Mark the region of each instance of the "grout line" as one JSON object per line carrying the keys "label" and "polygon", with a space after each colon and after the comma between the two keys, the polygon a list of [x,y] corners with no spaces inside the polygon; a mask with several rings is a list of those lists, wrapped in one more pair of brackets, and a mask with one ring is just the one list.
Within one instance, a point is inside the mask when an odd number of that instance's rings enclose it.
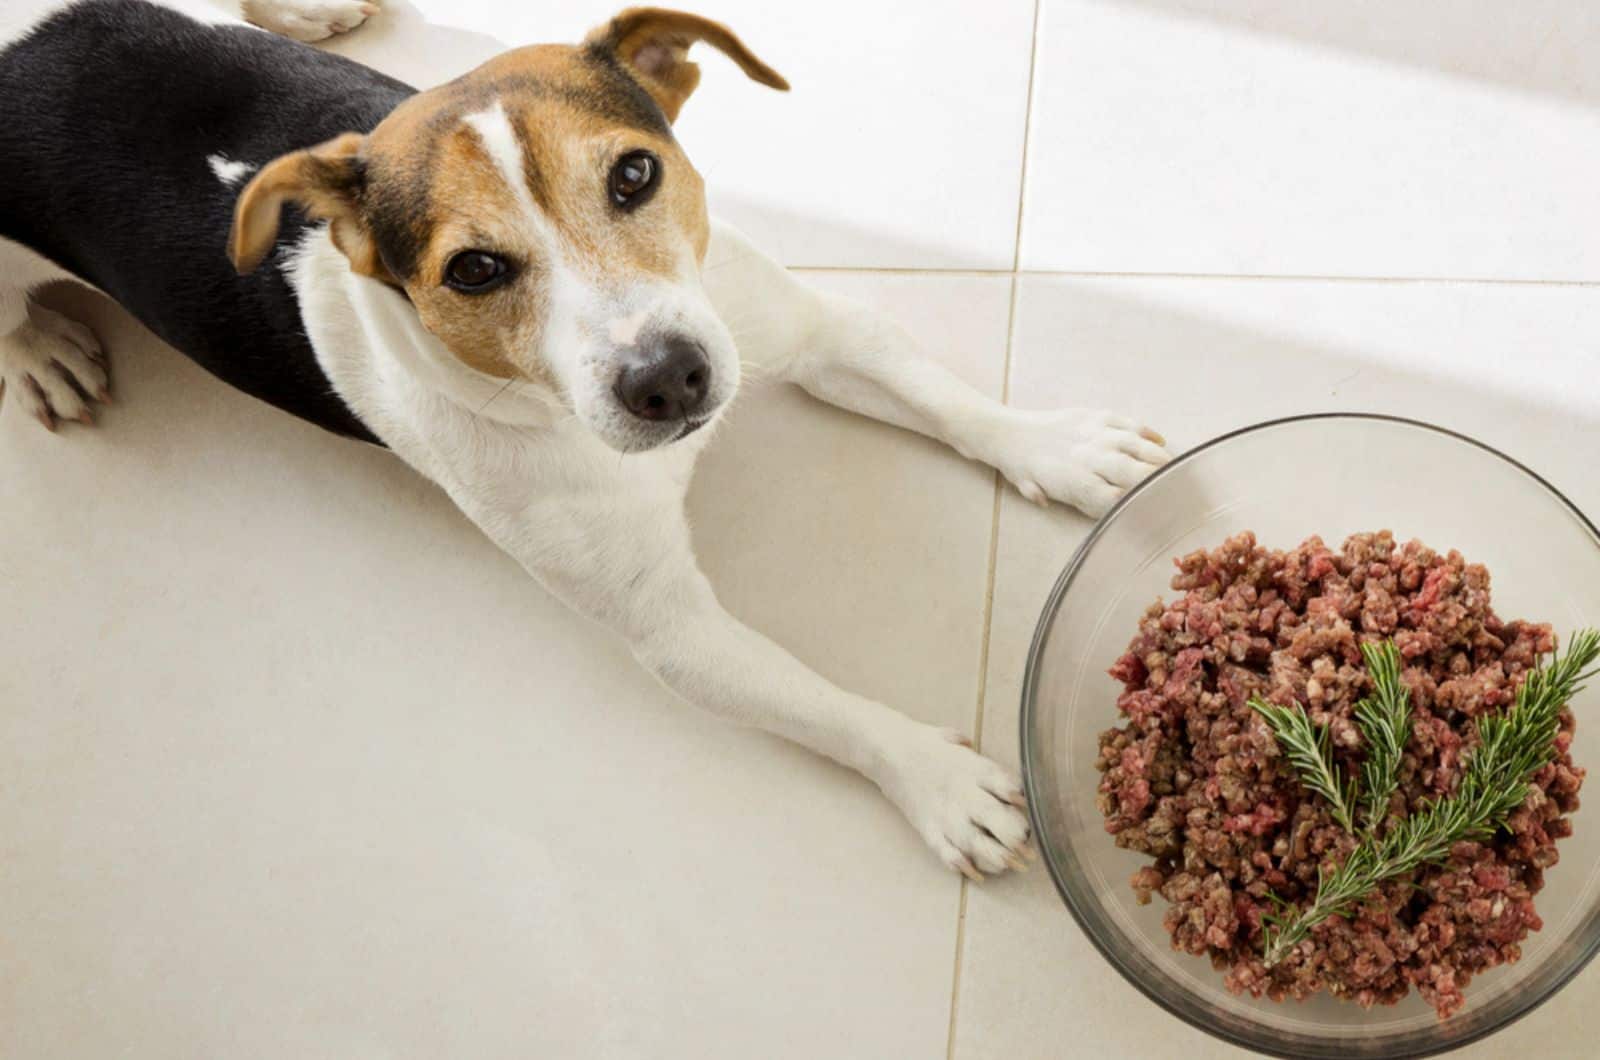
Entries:
{"label": "grout line", "polygon": [[1035,0],[1032,19],[1030,59],[1028,69],[1021,165],[1018,186],[1016,220],[1012,268],[1013,273],[1020,269],[1020,255],[1030,150],[1031,146],[1031,126],[1039,44],[1040,0]]}
{"label": "grout line", "polygon": [[982,752],[983,725],[986,701],[987,670],[990,651],[991,631],[998,549],[998,538],[1001,502],[1006,481],[997,469],[993,474],[993,493],[982,632],[979,657],[979,683],[974,721],[973,742],[974,751]]}
{"label": "grout line", "polygon": [[[973,731],[973,748],[981,753],[996,577],[1001,506],[1006,481],[996,469],[993,475],[993,497],[978,671],[978,684]],[[963,877],[960,886],[947,1041],[946,1060],[954,1060],[959,997],[970,881]],[[1007,331],[1003,364],[1001,402],[1008,405],[1011,367],[1019,284],[1014,274],[1011,280]]]}
{"label": "grout line", "polygon": [[[992,474],[994,483],[983,625],[980,649],[980,669],[974,732],[974,747],[981,752],[983,725],[986,702],[987,670],[991,641],[991,631],[998,551],[998,539],[1002,498],[1007,481],[998,469]],[[1011,281],[1000,400],[1002,405],[1009,405],[1015,327],[1021,285],[1014,274]]]}
{"label": "grout line", "polygon": [[961,966],[963,956],[965,929],[970,881],[963,875],[960,886],[955,949],[947,1039],[946,1060],[954,1060]]}
{"label": "grout line", "polygon": [[1349,284],[1437,284],[1523,287],[1600,288],[1600,280],[1511,279],[1499,278],[1431,276],[1372,276],[1293,274],[1251,274],[1062,270],[987,268],[812,266],[794,266],[788,270],[795,273],[843,273],[988,277],[1017,275],[1026,276],[1095,279],[1164,279],[1267,282],[1315,282]]}
{"label": "grout line", "polygon": [[1007,268],[882,267],[866,266],[835,266],[801,265],[797,266],[786,266],[787,271],[798,274],[858,273],[894,275],[931,275],[961,277],[982,277],[1011,276],[1014,270]]}
{"label": "grout line", "polygon": [[1442,276],[1375,276],[1353,275],[1214,273],[1086,271],[1058,270],[1021,270],[1030,275],[1093,278],[1164,279],[1313,282],[1360,284],[1444,284],[1509,286],[1600,287],[1600,281],[1586,280],[1530,279]]}

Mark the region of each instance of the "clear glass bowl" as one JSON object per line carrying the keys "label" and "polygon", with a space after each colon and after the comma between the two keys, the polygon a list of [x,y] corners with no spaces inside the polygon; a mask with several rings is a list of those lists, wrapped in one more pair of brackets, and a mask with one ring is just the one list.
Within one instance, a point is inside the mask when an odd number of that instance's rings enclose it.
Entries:
{"label": "clear glass bowl", "polygon": [[[1033,822],[1048,869],[1072,913],[1098,949],[1130,982],[1174,1015],[1234,1044],[1285,1057],[1418,1057],[1446,1050],[1491,1033],[1532,1010],[1577,974],[1600,947],[1600,823],[1580,811],[1535,903],[1545,925],[1523,943],[1521,960],[1474,978],[1463,1011],[1443,1022],[1414,992],[1398,1005],[1367,1010],[1322,994],[1304,1002],[1259,1000],[1231,995],[1207,959],[1173,951],[1162,925],[1163,899],[1139,907],[1127,880],[1148,858],[1116,848],[1095,806],[1097,735],[1120,721],[1114,704],[1120,687],[1106,672],[1134,635],[1140,614],[1157,597],[1171,598],[1172,558],[1249,528],[1265,546],[1288,548],[1317,533],[1334,548],[1350,533],[1388,528],[1401,540],[1416,537],[1439,551],[1455,548],[1491,571],[1494,608],[1501,617],[1549,621],[1563,637],[1582,625],[1600,625],[1600,533],[1569,501],[1525,466],[1468,438],[1425,424],[1385,417],[1338,414],[1269,422],[1219,438],[1177,459],[1127,495],[1095,528],[1063,572],[1043,612],[1028,659],[1021,716],[1022,761]],[[1598,681],[1572,704],[1579,721],[1572,752],[1575,763],[1591,768],[1590,785],[1600,782],[1600,690]]]}

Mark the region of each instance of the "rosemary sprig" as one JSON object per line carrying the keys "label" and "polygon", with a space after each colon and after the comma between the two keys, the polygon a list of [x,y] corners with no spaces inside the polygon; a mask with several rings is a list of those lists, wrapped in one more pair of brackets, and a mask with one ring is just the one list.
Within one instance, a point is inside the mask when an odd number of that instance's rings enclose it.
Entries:
{"label": "rosemary sprig", "polygon": [[1252,696],[1247,704],[1266,721],[1281,748],[1304,786],[1326,798],[1331,805],[1332,816],[1348,832],[1355,832],[1351,808],[1356,796],[1355,779],[1345,780],[1340,769],[1333,761],[1330,728],[1316,726],[1300,706],[1283,707]]}
{"label": "rosemary sprig", "polygon": [[1600,632],[1587,628],[1574,635],[1567,649],[1548,665],[1528,672],[1511,710],[1478,719],[1479,744],[1467,755],[1465,773],[1454,795],[1435,800],[1402,821],[1380,839],[1369,831],[1344,864],[1330,871],[1320,868],[1317,891],[1311,904],[1291,917],[1286,912],[1264,915],[1264,961],[1270,967],[1284,958],[1314,927],[1334,915],[1348,916],[1357,902],[1386,881],[1409,874],[1423,865],[1444,860],[1456,842],[1487,839],[1525,799],[1530,776],[1550,761],[1561,709],[1597,671],[1590,669],[1600,655]]}
{"label": "rosemary sprig", "polygon": [[1385,641],[1380,644],[1362,643],[1360,647],[1374,686],[1374,694],[1357,704],[1354,713],[1368,749],[1361,770],[1365,825],[1370,830],[1377,830],[1388,814],[1390,800],[1398,782],[1398,772],[1409,731],[1411,711],[1409,691],[1400,679],[1401,655],[1393,641]]}

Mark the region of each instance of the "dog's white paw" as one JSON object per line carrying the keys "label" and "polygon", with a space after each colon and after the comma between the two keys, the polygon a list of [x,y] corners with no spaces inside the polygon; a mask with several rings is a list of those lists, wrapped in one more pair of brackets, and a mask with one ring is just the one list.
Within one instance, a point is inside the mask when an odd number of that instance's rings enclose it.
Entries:
{"label": "dog's white paw", "polygon": [[92,403],[110,401],[109,380],[106,361],[96,336],[86,327],[42,306],[29,305],[29,319],[8,335],[0,336],[0,405],[8,394],[21,409],[53,432],[60,420],[70,420],[89,425],[93,424]]}
{"label": "dog's white paw", "polygon": [[1171,458],[1162,435],[1130,418],[1099,410],[1070,409],[1047,412],[1019,411],[995,443],[997,451],[991,461],[1029,501],[1046,505],[1052,499],[1072,506],[1093,517],[1104,515],[1125,492]]}
{"label": "dog's white paw", "polygon": [[380,10],[377,4],[364,0],[243,0],[242,10],[246,20],[265,29],[301,42],[315,42],[355,28]]}
{"label": "dog's white paw", "polygon": [[877,782],[945,865],[974,880],[1024,866],[1025,859],[1033,856],[1021,784],[1007,770],[972,750],[965,737],[953,731],[918,724],[887,756]]}

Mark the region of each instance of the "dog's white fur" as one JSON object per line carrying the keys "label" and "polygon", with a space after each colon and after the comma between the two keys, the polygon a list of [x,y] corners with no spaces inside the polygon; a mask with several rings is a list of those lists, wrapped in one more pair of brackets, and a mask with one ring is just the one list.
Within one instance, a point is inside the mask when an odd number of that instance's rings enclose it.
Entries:
{"label": "dog's white fur", "polygon": [[302,42],[315,42],[354,29],[379,10],[378,5],[370,0],[241,0],[241,12],[250,23]]}
{"label": "dog's white fur", "polygon": [[[551,593],[625,637],[639,660],[679,695],[719,715],[776,733],[866,774],[893,800],[944,863],[973,877],[1017,866],[1029,847],[1020,785],[1007,771],[970,749],[961,734],[927,725],[830,683],[724,610],[695,560],[683,504],[692,469],[710,431],[619,460],[601,417],[583,415],[583,365],[555,363],[579,416],[532,387],[515,387],[467,367],[421,326],[414,308],[396,290],[353,272],[324,229],[316,229],[283,261],[297,290],[307,330],[321,365],[343,399],[403,460],[443,487],[458,506]],[[577,328],[600,329],[611,344],[652,315],[693,312],[739,321],[742,354],[768,376],[797,383],[825,401],[940,439],[968,457],[991,464],[1033,500],[1055,499],[1097,514],[1167,455],[1137,424],[1099,411],[1022,412],[984,397],[923,356],[899,328],[860,304],[806,287],[729,227],[716,223],[703,267],[688,266],[670,290],[648,290],[620,305],[598,300],[577,277],[560,286],[554,317],[572,322],[552,342],[581,350]],[[94,366],[80,334],[28,311],[27,290],[62,273],[25,248],[0,240],[0,273],[13,280],[0,291],[0,385],[22,379],[42,356]],[[320,0],[262,0],[280,14],[323,10]],[[492,110],[474,119],[492,153],[497,124]],[[728,334],[719,321],[696,332]]]}
{"label": "dog's white fur", "polygon": [[207,155],[206,161],[218,180],[223,184],[230,187],[242,184],[245,180],[257,167],[250,163],[228,159],[225,155],[218,153]]}

